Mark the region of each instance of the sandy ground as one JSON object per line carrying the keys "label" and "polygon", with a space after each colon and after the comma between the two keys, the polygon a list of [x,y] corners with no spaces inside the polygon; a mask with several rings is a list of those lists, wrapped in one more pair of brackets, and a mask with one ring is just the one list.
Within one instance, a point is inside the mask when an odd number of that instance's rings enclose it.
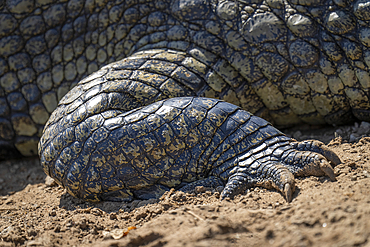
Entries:
{"label": "sandy ground", "polygon": [[363,246],[370,247],[370,164],[369,153],[370,147],[369,124],[362,123],[346,127],[315,130],[289,130],[289,134],[298,139],[320,138],[334,151],[338,154],[343,162],[334,169],[338,180],[332,183],[327,177],[317,177],[297,178],[296,190],[292,203],[287,203],[281,194],[275,191],[258,188],[253,189],[231,200],[219,201],[219,193],[200,186],[192,195],[174,191],[166,193],[160,200],[136,201],[127,204],[110,202],[95,204],[87,203],[67,195],[63,188],[44,183],[45,177],[36,158],[18,161],[7,161],[0,163],[0,246]]}

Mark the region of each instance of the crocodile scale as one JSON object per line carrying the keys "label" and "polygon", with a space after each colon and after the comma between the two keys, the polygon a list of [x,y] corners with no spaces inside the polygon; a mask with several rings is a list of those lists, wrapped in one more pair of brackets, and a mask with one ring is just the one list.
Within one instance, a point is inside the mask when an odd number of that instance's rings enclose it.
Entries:
{"label": "crocodile scale", "polygon": [[287,201],[291,201],[295,187],[294,176],[327,175],[335,182],[334,173],[329,161],[334,165],[340,163],[339,158],[318,141],[306,141],[299,143],[286,136],[263,119],[255,116],[235,105],[215,99],[195,97],[179,97],[161,101],[123,113],[115,110],[110,110],[85,118],[82,110],[76,109],[58,121],[48,124],[40,141],[39,150],[43,169],[72,195],[88,201],[96,202],[101,200],[122,201],[130,201],[134,199],[143,199],[158,198],[166,191],[172,188],[188,191],[200,185],[211,187],[224,186],[221,198],[230,197],[243,192],[248,188],[255,186],[262,186],[268,188],[275,188],[286,196]]}
{"label": "crocodile scale", "polygon": [[[317,124],[339,124],[357,120],[370,121],[369,93],[370,83],[370,0],[324,0],[202,0],[65,0],[61,1],[41,0],[1,0],[0,5],[0,159],[14,155],[37,155],[37,145],[43,129],[50,116],[55,119],[63,116],[66,103],[73,103],[69,110],[79,105],[83,93],[91,102],[85,102],[87,108],[95,106],[94,114],[105,111],[106,104],[93,104],[100,96],[102,100],[110,100],[109,104],[121,104],[126,111],[169,97],[184,96],[201,96],[221,99],[239,106],[246,110],[271,122],[276,126],[288,126],[302,123]],[[80,83],[68,97],[62,97],[81,80],[91,74],[93,79],[88,83]],[[57,110],[59,117],[52,113],[62,98],[62,102]],[[105,90],[105,96],[98,95],[98,89]],[[120,94],[124,103],[117,102]]]}

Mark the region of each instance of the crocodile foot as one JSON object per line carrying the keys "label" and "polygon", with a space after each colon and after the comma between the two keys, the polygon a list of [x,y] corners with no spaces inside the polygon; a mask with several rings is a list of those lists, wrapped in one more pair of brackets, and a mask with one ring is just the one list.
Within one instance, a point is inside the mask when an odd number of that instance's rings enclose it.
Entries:
{"label": "crocodile foot", "polygon": [[[338,156],[327,148],[323,143],[315,140],[310,140],[299,142],[293,142],[288,145],[280,145],[275,150],[273,145],[267,148],[262,155],[267,155],[250,163],[251,151],[241,157],[241,160],[235,170],[233,175],[230,176],[224,190],[221,195],[221,198],[232,197],[251,187],[259,186],[267,188],[275,188],[283,194],[288,202],[291,202],[295,188],[295,181],[294,176],[328,176],[332,181],[336,181],[332,165],[335,166],[341,162]],[[242,158],[247,156],[247,160]],[[262,156],[260,151],[259,156]]]}

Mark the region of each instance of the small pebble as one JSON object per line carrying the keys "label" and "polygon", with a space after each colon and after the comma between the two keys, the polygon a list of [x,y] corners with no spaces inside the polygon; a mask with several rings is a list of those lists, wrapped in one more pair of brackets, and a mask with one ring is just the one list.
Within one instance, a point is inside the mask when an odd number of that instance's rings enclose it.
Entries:
{"label": "small pebble", "polygon": [[361,123],[358,130],[358,134],[360,135],[364,134],[368,134],[370,131],[370,123],[364,121],[362,122]]}
{"label": "small pebble", "polygon": [[220,193],[216,191],[214,194],[215,197],[218,198],[220,197]]}
{"label": "small pebble", "polygon": [[335,132],[339,135],[340,135],[340,136],[344,134],[343,130],[339,128],[339,130],[338,128]]}
{"label": "small pebble", "polygon": [[370,129],[370,123],[368,122],[363,121],[362,123],[361,121],[360,128]]}
{"label": "small pebble", "polygon": [[87,220],[84,218],[83,218],[79,221],[78,221],[76,225],[77,225],[81,228],[80,229],[84,230],[88,228]]}
{"label": "small pebble", "polygon": [[355,142],[357,139],[357,137],[353,134],[351,134],[349,140],[349,142]]}
{"label": "small pebble", "polygon": [[113,220],[117,219],[117,217],[116,213],[111,213],[109,216],[110,219]]}
{"label": "small pebble", "polygon": [[54,179],[49,176],[48,175],[45,179],[45,185],[48,187],[52,187],[57,185],[57,184]]}
{"label": "small pebble", "polygon": [[200,193],[204,193],[206,190],[207,189],[203,186],[197,186],[196,188],[195,186],[195,191],[197,194]]}
{"label": "small pebble", "polygon": [[34,240],[27,242],[26,246],[28,247],[29,246],[43,246],[43,243],[35,240]]}
{"label": "small pebble", "polygon": [[92,214],[96,216],[99,216],[103,214],[103,211],[101,209],[97,208],[93,208],[91,211]]}
{"label": "small pebble", "polygon": [[106,240],[113,239],[113,238],[110,232],[108,231],[102,231],[103,239]]}
{"label": "small pebble", "polygon": [[366,171],[363,171],[364,175],[368,178],[370,178],[370,173]]}

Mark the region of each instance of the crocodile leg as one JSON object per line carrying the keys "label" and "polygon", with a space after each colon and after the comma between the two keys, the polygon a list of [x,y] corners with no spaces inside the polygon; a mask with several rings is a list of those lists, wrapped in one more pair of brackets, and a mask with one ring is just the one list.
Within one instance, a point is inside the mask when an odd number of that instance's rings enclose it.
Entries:
{"label": "crocodile leg", "polygon": [[285,195],[287,201],[291,201],[295,187],[294,176],[326,175],[335,180],[334,172],[329,162],[336,164],[340,162],[339,158],[319,142],[311,141],[299,143],[285,135],[263,119],[256,117],[234,105],[215,99],[196,97],[181,97],[161,101],[124,113],[108,111],[88,117],[81,123],[61,131],[65,121],[53,123],[45,132],[40,145],[41,163],[46,173],[54,178],[74,196],[90,201],[111,200],[125,200],[159,198],[163,193],[171,188],[180,189],[184,191],[190,190],[200,185],[215,187],[225,185],[221,198],[232,197],[250,187],[259,186],[276,189]]}

